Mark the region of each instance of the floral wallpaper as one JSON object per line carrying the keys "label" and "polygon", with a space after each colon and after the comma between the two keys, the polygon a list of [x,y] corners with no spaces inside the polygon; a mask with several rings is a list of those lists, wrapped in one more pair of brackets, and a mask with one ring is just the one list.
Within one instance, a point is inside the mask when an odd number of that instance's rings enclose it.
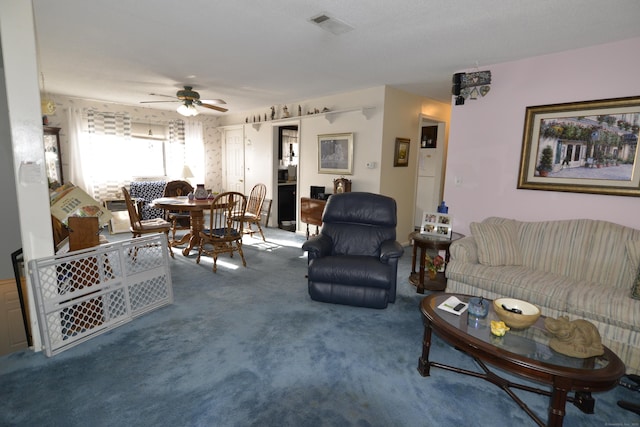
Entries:
{"label": "floral wallpaper", "polygon": [[[50,94],[49,97],[53,99],[56,105],[56,110],[54,114],[46,116],[48,126],[60,127],[60,140],[63,172],[63,176],[69,176],[68,137],[66,130],[68,121],[67,112],[69,108],[86,109],[93,109],[103,112],[125,112],[130,114],[133,123],[147,123],[151,125],[166,125],[173,120],[186,118],[173,111],[134,106],[124,105],[101,101],[88,100],[68,97],[62,95]],[[217,128],[219,124],[217,117],[205,114],[201,114],[188,120],[197,120],[203,123],[204,152],[205,188],[219,192],[222,188],[222,154],[221,135]]]}

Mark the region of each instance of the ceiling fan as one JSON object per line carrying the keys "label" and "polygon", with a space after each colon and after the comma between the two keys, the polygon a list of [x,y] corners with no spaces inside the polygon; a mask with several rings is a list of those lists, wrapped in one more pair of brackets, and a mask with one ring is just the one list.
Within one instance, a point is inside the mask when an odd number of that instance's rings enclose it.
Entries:
{"label": "ceiling fan", "polygon": [[175,96],[171,96],[162,94],[151,93],[152,96],[161,96],[173,98],[171,101],[142,101],[141,103],[177,102],[182,104],[175,110],[183,116],[195,116],[199,113],[195,106],[207,108],[221,112],[225,112],[229,110],[215,104],[227,104],[224,100],[219,99],[209,100],[201,100],[199,93],[193,90],[192,86],[184,86],[184,90],[178,90]]}

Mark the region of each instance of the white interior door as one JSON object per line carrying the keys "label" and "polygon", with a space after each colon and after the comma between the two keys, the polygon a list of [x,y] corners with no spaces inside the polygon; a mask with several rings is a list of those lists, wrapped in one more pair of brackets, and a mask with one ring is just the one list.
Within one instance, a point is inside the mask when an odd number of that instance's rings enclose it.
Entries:
{"label": "white interior door", "polygon": [[418,149],[418,161],[417,174],[416,197],[414,224],[415,227],[420,227],[422,222],[422,216],[424,212],[435,212],[442,198],[443,167],[445,152],[445,123],[432,121],[423,117],[420,121],[422,126],[437,126],[437,137],[434,143],[435,147],[429,148],[423,148],[421,143]]}
{"label": "white interior door", "polygon": [[237,129],[230,129],[225,132],[225,147],[226,187],[227,191],[235,191],[245,194],[244,155],[243,130],[241,127]]}

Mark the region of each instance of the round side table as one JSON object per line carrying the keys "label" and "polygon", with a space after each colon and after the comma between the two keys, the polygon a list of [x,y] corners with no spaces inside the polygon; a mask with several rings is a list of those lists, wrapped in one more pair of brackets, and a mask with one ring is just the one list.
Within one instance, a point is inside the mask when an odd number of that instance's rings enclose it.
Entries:
{"label": "round side table", "polygon": [[[445,250],[445,262],[448,263],[450,258],[449,249],[451,243],[466,236],[460,233],[452,232],[451,238],[422,234],[418,230],[409,234],[408,239],[413,242],[412,268],[409,280],[410,283],[416,286],[417,293],[424,294],[424,290],[441,291],[445,290],[446,286],[446,278],[444,272],[438,272],[434,280],[425,279],[425,254],[428,249],[437,252],[440,250]],[[419,258],[419,271],[416,273],[416,263],[418,248],[420,249]]]}

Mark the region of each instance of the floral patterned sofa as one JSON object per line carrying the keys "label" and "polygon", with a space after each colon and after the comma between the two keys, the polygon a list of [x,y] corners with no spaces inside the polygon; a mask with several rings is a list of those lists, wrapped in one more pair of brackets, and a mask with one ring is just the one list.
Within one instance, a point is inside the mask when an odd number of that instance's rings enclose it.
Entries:
{"label": "floral patterned sofa", "polygon": [[628,373],[640,374],[640,230],[604,221],[584,219],[535,222],[523,222],[505,218],[489,217],[480,223],[471,223],[471,236],[453,242],[450,247],[451,258],[446,270],[447,282],[446,291],[484,296],[492,299],[503,296],[522,299],[538,305],[546,316],[555,317],[566,315],[572,320],[579,318],[588,320],[598,328],[603,342],[625,362]]}

